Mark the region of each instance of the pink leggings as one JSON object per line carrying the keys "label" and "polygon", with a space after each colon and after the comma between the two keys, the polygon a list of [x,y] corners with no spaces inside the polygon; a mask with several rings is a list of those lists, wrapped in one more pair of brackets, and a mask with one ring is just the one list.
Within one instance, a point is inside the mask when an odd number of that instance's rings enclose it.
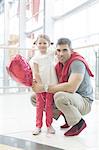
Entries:
{"label": "pink leggings", "polygon": [[43,119],[43,112],[45,109],[46,115],[46,126],[49,127],[51,126],[53,119],[53,94],[44,92],[45,93],[38,93],[36,96],[36,127],[37,127],[41,128],[43,123],[42,121]]}

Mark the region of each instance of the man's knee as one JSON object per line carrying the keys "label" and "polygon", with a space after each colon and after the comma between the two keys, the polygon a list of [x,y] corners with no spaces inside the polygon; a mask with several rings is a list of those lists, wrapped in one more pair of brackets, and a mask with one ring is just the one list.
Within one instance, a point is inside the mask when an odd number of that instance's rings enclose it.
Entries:
{"label": "man's knee", "polygon": [[61,96],[61,92],[58,92],[54,94],[54,100],[56,107],[60,105],[61,103],[61,98],[62,100]]}
{"label": "man's knee", "polygon": [[69,98],[68,97],[68,93],[66,92],[57,92],[56,94],[55,92],[54,99],[55,105],[58,107],[59,106],[63,103],[66,102],[64,103],[68,105],[69,104],[70,104]]}

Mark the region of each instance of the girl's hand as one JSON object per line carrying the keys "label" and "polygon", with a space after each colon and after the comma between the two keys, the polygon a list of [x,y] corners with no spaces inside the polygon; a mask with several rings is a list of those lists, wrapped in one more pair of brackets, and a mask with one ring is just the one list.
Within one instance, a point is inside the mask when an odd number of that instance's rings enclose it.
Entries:
{"label": "girl's hand", "polygon": [[32,85],[32,89],[35,93],[39,93],[44,92],[44,86],[42,84],[38,83],[34,80],[33,81]]}

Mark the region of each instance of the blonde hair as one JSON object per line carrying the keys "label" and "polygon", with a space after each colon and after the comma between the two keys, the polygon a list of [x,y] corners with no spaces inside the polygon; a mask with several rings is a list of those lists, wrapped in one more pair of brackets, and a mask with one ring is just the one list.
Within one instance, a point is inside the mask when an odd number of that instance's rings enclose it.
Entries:
{"label": "blonde hair", "polygon": [[38,40],[38,39],[42,38],[46,40],[49,44],[50,46],[50,44],[53,45],[53,44],[50,40],[49,36],[45,34],[42,34],[38,35],[38,36],[35,42],[33,43],[36,44],[36,43]]}

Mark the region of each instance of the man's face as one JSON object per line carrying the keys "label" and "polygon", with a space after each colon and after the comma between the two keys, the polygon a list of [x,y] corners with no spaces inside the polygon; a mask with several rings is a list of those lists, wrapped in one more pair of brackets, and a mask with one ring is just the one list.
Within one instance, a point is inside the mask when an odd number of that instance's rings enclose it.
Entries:
{"label": "man's face", "polygon": [[63,44],[61,45],[57,45],[56,50],[56,54],[59,61],[60,62],[63,64],[71,57],[72,50],[70,48],[67,44]]}

